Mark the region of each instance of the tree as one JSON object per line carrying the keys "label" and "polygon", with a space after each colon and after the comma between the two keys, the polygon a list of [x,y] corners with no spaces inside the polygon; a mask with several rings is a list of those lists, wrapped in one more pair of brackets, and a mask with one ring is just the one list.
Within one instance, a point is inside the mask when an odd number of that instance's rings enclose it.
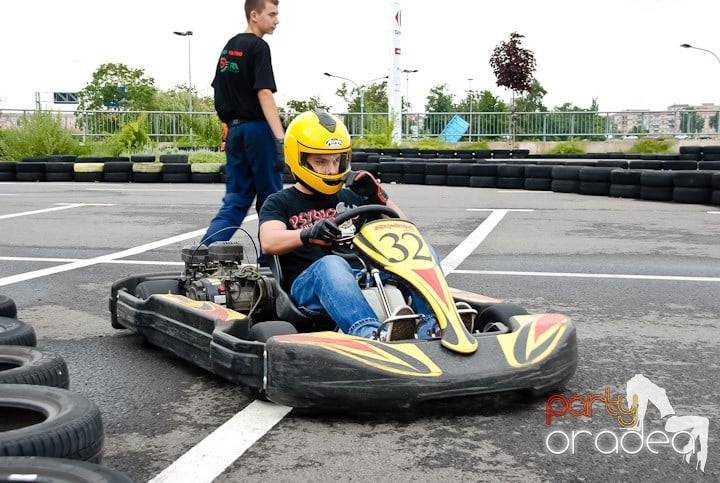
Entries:
{"label": "tree", "polygon": [[93,73],[91,82],[86,85],[79,93],[80,102],[78,108],[80,110],[98,110],[102,109],[125,110],[150,110],[153,106],[155,91],[153,77],[147,77],[142,69],[133,69],[123,64],[110,64],[103,64]]}
{"label": "tree", "polygon": [[291,100],[286,103],[287,109],[290,113],[300,113],[316,109],[322,109],[328,111],[330,110],[330,107],[324,104],[322,104],[318,96],[314,96],[307,100]]}
{"label": "tree", "polygon": [[[430,90],[430,94],[426,97],[427,101],[425,108],[427,113],[451,113],[456,111],[456,107],[454,103],[454,96],[448,92],[448,88],[447,84],[433,86]],[[448,124],[453,116],[449,114],[445,116],[426,116],[423,123],[423,130],[427,133],[435,134],[440,133],[444,126]]]}
{"label": "tree", "polygon": [[490,60],[490,64],[496,77],[496,85],[510,89],[513,93],[511,121],[511,138],[513,143],[515,142],[516,128],[516,117],[517,107],[515,101],[515,95],[519,95],[532,89],[533,74],[536,68],[534,54],[521,46],[523,36],[513,31],[508,42],[501,42],[494,50]]}
{"label": "tree", "polygon": [[384,82],[371,84],[370,86],[363,86],[364,92],[362,103],[359,88],[355,87],[349,90],[347,84],[343,82],[341,86],[336,91],[336,95],[344,100],[348,106],[348,112],[361,112],[361,102],[363,106],[362,112],[369,113],[384,113],[388,111],[387,85],[387,81],[382,81]]}
{"label": "tree", "polygon": [[704,118],[697,113],[693,107],[683,108],[681,113],[680,126],[681,132],[691,134],[701,132],[704,126]]}

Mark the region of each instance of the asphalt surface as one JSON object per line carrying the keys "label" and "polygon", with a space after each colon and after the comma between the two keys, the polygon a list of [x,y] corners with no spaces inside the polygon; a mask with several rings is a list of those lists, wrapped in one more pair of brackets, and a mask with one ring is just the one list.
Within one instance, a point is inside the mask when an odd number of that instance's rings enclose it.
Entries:
{"label": "asphalt surface", "polygon": [[[509,394],[452,399],[392,413],[322,413],[293,410],[238,458],[214,481],[519,481],[720,481],[719,425],[720,287],[720,213],[717,207],[542,192],[398,185],[386,188],[443,259],[496,209],[509,209],[504,218],[448,278],[450,285],[524,305],[530,312],[562,312],[578,326],[579,369],[562,394],[566,398],[576,395],[572,408],[579,414],[585,397],[610,390],[612,397],[624,394],[626,381],[640,373],[665,390],[676,417],[695,416],[709,419],[708,451],[704,471],[696,467],[696,454],[688,464],[670,444],[638,447],[635,440],[613,453],[612,440],[624,431],[599,402],[590,416],[559,415],[546,425],[546,399]],[[142,347],[136,336],[110,327],[107,299],[112,282],[133,273],[179,270],[181,246],[197,241],[220,204],[223,186],[198,184],[0,183],[0,293],[15,299],[21,319],[36,327],[39,347],[59,353],[68,362],[72,390],[93,399],[101,409],[105,428],[104,465],[123,471],[138,481],[149,481],[254,400],[246,391],[159,349]],[[644,420],[644,437],[654,430],[674,436],[668,415],[649,404]],[[186,239],[127,256],[112,256],[120,251],[199,231]],[[559,451],[572,432],[588,431],[577,438],[574,450]],[[244,227],[255,234],[255,221]],[[58,203],[82,204],[60,209]],[[64,266],[63,272],[41,271]]]}

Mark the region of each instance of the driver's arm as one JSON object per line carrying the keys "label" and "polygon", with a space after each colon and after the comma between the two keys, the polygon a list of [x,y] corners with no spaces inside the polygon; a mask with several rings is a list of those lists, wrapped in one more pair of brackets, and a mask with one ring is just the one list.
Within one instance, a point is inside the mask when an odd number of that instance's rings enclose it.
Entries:
{"label": "driver's arm", "polygon": [[270,255],[283,255],[303,246],[300,236],[301,230],[288,230],[284,222],[277,220],[268,220],[261,224],[259,230],[259,239],[263,253]]}

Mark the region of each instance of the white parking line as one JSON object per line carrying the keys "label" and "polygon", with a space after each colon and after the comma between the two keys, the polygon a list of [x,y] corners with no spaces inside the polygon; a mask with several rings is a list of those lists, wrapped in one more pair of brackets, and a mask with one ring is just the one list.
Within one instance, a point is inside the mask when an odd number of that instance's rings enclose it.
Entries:
{"label": "white parking line", "polygon": [[81,203],[55,203],[55,205],[62,205],[51,208],[16,213],[4,215],[0,215],[0,219],[6,219],[36,214],[56,211],[69,209],[88,206],[114,206],[114,204],[103,204]]}
{"label": "white parking line", "polygon": [[581,278],[596,278],[617,279],[675,281],[708,282],[720,282],[720,277],[671,276],[653,275],[615,274],[589,273],[573,273],[551,272],[532,272],[508,271],[471,270],[456,270],[452,273],[461,274],[486,275],[534,276],[541,277],[558,277]]}
{"label": "white parking line", "polygon": [[446,275],[452,273],[467,257],[471,253],[475,250],[504,217],[509,211],[522,211],[526,212],[534,210],[516,209],[469,209],[466,211],[491,211],[492,213],[462,242],[442,261],[441,268]]}
{"label": "white parking line", "polygon": [[171,482],[176,483],[192,483],[211,482],[218,476],[232,463],[287,415],[292,408],[285,406],[256,400],[234,416],[164,470],[149,481],[149,483]]}
{"label": "white parking line", "polygon": [[[16,261],[39,262],[64,263],[72,263],[81,261],[83,259],[61,258],[47,258],[25,257],[4,257],[0,256],[0,261]],[[117,264],[140,265],[159,265],[180,266],[184,265],[184,262],[158,261],[146,260],[108,260],[110,261],[99,262],[105,264]]]}

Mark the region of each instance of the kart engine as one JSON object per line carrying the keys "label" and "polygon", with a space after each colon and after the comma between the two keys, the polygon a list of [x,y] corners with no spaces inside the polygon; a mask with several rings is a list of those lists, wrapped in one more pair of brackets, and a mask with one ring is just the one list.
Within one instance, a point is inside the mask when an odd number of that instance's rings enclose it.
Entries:
{"label": "kart engine", "polygon": [[205,245],[189,245],[182,248],[182,259],[185,264],[185,271],[181,282],[188,298],[200,301],[210,301],[250,316],[257,313],[272,310],[272,284],[261,275],[256,264],[243,264],[244,248],[240,243],[229,241],[223,241]]}

